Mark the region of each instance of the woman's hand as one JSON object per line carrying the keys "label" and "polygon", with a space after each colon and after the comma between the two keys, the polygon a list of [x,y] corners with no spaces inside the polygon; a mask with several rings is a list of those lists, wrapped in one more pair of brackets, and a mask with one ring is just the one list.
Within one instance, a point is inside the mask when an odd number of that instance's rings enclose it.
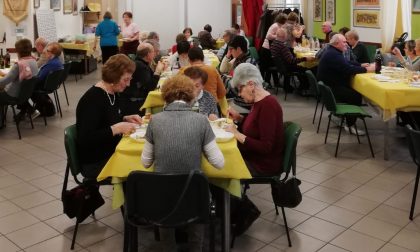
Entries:
{"label": "woman's hand", "polygon": [[141,125],[142,123],[142,119],[138,114],[134,114],[132,115],[124,116],[123,119],[124,121],[132,123],[137,123],[135,124]]}
{"label": "woman's hand", "polygon": [[159,76],[165,69],[165,67],[166,67],[164,63],[160,61],[158,61],[155,71],[156,74],[157,72]]}
{"label": "woman's hand", "polygon": [[234,124],[228,124],[224,129],[225,131],[233,133],[235,136],[238,132],[239,134],[239,132]]}
{"label": "woman's hand", "polygon": [[400,48],[394,47],[394,50],[393,48],[392,52],[400,61],[404,61],[404,59],[402,55],[400,50],[398,49]]}
{"label": "woman's hand", "polygon": [[225,57],[228,57],[226,58],[230,59],[232,55],[232,48],[228,48],[228,51]]}
{"label": "woman's hand", "polygon": [[228,111],[229,117],[233,119],[234,121],[241,122],[243,118],[243,116],[238,113],[240,112],[238,112],[234,109],[230,107],[229,106]]}
{"label": "woman's hand", "polygon": [[117,123],[111,126],[112,132],[115,137],[115,135],[126,134],[130,134],[135,132],[137,124],[129,122],[119,122],[121,123]]}
{"label": "woman's hand", "polygon": [[211,121],[217,120],[218,119],[217,115],[213,114],[209,114],[208,119]]}

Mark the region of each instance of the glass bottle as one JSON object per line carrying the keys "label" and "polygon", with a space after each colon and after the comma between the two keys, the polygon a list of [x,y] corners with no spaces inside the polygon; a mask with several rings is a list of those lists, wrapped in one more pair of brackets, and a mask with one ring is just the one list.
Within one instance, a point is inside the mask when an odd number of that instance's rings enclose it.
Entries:
{"label": "glass bottle", "polygon": [[381,53],[379,49],[376,50],[375,59],[375,72],[376,74],[380,74],[382,65],[382,57]]}
{"label": "glass bottle", "polygon": [[4,57],[4,67],[6,68],[10,68],[10,57],[9,50],[6,49],[6,53]]}
{"label": "glass bottle", "polygon": [[3,49],[1,49],[0,58],[0,69],[3,69],[4,67],[4,60]]}

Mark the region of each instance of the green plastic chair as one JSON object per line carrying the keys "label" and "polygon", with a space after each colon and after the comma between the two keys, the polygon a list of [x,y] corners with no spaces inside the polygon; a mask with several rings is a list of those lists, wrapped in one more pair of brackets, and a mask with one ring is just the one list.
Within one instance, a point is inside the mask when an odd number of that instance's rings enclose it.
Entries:
{"label": "green plastic chair", "polygon": [[[310,86],[309,88],[311,93],[312,94],[313,94],[316,100],[316,105],[313,117],[312,125],[313,124],[315,123],[315,119],[317,112],[318,106],[321,100],[321,97],[319,89],[317,84],[317,80],[312,71],[308,70],[306,70],[305,73],[309,82]],[[320,116],[318,125],[317,134],[319,131],[319,126],[321,121],[323,109],[324,109],[324,105],[322,103],[321,112],[321,116]]]}
{"label": "green plastic chair", "polygon": [[[279,174],[272,176],[262,176],[254,177],[251,179],[241,180],[241,183],[244,184],[244,188],[243,195],[246,195],[246,192],[250,184],[269,184],[271,185],[273,181],[280,180],[281,177],[288,176],[291,170],[294,177],[296,174],[296,148],[299,136],[302,130],[301,126],[299,124],[292,122],[284,122],[284,142],[285,142],[282,168],[280,170]],[[289,233],[285,212],[283,206],[279,206],[281,208],[286,231],[288,242],[289,247],[292,246]],[[277,216],[279,215],[278,208],[277,204],[274,204]],[[232,248],[234,241],[235,237],[233,233]]]}
{"label": "green plastic chair", "polygon": [[[344,120],[346,116],[354,116],[361,119],[363,121],[368,141],[372,156],[374,159],[374,154],[369,135],[365,120],[366,116],[370,118],[372,117],[360,107],[355,105],[345,104],[337,104],[334,96],[330,88],[321,81],[319,81],[318,84],[321,94],[321,98],[326,108],[330,113],[328,117],[329,119],[324,143],[326,144],[331,120],[331,116],[335,116],[340,118],[341,120],[340,124],[339,133],[336,146],[335,157],[337,157],[338,149],[339,144]],[[355,123],[356,135],[360,145],[360,139],[357,133],[357,128]]]}
{"label": "green plastic chair", "polygon": [[409,148],[410,154],[413,160],[413,161],[417,166],[417,170],[414,189],[413,194],[412,201],[409,218],[411,220],[413,220],[413,217],[416,200],[420,175],[420,131],[414,130],[410,125],[406,125],[406,133],[408,141]]}
{"label": "green plastic chair", "polygon": [[251,58],[254,59],[257,63],[259,60],[259,56],[256,48],[254,47],[249,47],[249,50],[248,48]]}
{"label": "green plastic chair", "polygon": [[249,44],[250,47],[254,47],[254,38],[251,36],[246,36],[247,40],[248,40]]}

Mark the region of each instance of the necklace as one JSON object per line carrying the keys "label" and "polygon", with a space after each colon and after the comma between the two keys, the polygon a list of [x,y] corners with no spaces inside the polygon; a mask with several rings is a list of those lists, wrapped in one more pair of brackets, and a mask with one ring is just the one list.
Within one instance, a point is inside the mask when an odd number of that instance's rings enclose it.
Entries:
{"label": "necklace", "polygon": [[115,103],[116,97],[114,93],[113,95],[113,101],[112,101],[110,96],[108,92],[105,91],[105,93],[106,93],[109,100],[111,106],[113,106]]}

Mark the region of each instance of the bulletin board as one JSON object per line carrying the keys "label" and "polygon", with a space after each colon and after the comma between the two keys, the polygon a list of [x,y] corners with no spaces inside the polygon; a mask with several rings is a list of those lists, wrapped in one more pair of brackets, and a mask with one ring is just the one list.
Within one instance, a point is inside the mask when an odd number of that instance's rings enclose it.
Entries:
{"label": "bulletin board", "polygon": [[46,39],[47,41],[51,42],[55,42],[59,39],[57,39],[57,34],[55,18],[54,11],[51,9],[47,9],[43,10],[36,10],[35,18],[36,22],[36,28],[38,36],[38,37],[42,37]]}

